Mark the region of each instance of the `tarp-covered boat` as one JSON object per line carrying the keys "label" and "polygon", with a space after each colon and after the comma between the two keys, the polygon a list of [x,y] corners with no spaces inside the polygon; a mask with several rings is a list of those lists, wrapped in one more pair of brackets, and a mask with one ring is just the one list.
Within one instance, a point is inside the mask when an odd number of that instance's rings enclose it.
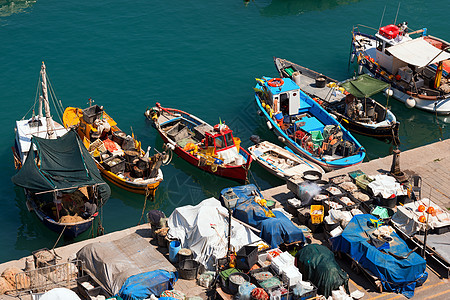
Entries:
{"label": "tarp-covered boat", "polygon": [[[228,248],[227,242],[229,221],[227,209],[221,205],[220,201],[214,198],[209,198],[204,200],[196,206],[189,205],[176,208],[170,216],[168,220],[169,229],[168,236],[171,238],[180,240],[182,247],[189,249],[193,252],[195,260],[200,263],[208,269],[213,270],[216,259],[222,258],[226,256]],[[230,245],[237,251],[243,246],[262,240],[250,230],[232,219],[231,224],[231,234]]]}
{"label": "tarp-covered boat", "polygon": [[42,222],[53,231],[59,232],[64,231],[64,236],[75,237],[90,228],[94,219],[98,214],[98,210],[110,197],[110,188],[102,179],[89,152],[84,148],[77,134],[72,130],[64,135],[55,139],[48,139],[33,137],[31,141],[30,151],[22,167],[12,179],[15,184],[25,188],[30,206]]}
{"label": "tarp-covered boat", "polygon": [[[347,80],[341,82],[294,63],[287,60],[275,57],[274,62],[280,76],[295,79],[300,88],[318,102],[331,114],[347,129],[356,133],[373,137],[384,140],[398,140],[398,135],[399,123],[396,119],[395,115],[386,107],[374,100],[371,96],[388,88],[390,84],[364,74],[356,78]],[[323,86],[316,84],[316,80],[321,78],[326,81]]]}
{"label": "tarp-covered boat", "polygon": [[160,168],[163,160],[163,155],[159,153],[149,156],[141,147],[141,143],[134,138],[134,136],[129,136],[118,128],[116,122],[104,111],[103,107],[96,105],[92,105],[85,109],[69,107],[64,111],[63,119],[65,128],[75,128],[86,147],[95,159],[98,168],[104,177],[112,183],[121,188],[133,193],[143,194],[147,197],[153,198],[158,187],[163,178],[163,174]]}
{"label": "tarp-covered boat", "polygon": [[413,297],[415,288],[425,282],[428,276],[426,269],[426,261],[416,253],[410,250],[406,243],[394,231],[390,235],[391,241],[378,239],[374,233],[378,229],[373,224],[371,220],[377,218],[368,214],[363,214],[359,215],[355,215],[343,231],[341,235],[330,239],[333,251],[339,251],[347,254],[360,265],[381,281],[384,290],[401,293],[408,298]]}
{"label": "tarp-covered boat", "polygon": [[221,198],[224,203],[231,198],[235,198],[235,204],[230,206],[233,213],[233,217],[261,231],[259,236],[273,248],[277,248],[282,243],[288,244],[296,242],[301,244],[306,242],[303,232],[296,226],[292,222],[283,212],[275,210],[272,211],[265,205],[261,194],[254,184],[245,185],[221,190]]}
{"label": "tarp-covered boat", "polygon": [[266,119],[268,128],[276,134],[280,141],[284,143],[297,154],[311,161],[327,171],[343,168],[361,163],[365,156],[365,148],[353,137],[349,131],[341,126],[338,121],[308,95],[290,78],[272,78],[264,77],[258,80],[255,89],[255,98],[258,108],[258,113]]}
{"label": "tarp-covered boat", "polygon": [[[125,237],[114,241],[87,244],[77,252],[77,258],[85,263],[85,267],[95,276],[110,294],[117,295],[122,288],[125,290],[127,280],[141,274],[142,284],[145,284],[145,278],[149,278],[147,272],[163,270],[165,274],[176,272],[176,268],[155,248],[145,239],[135,233],[133,233]],[[170,278],[174,277],[169,274]]]}
{"label": "tarp-covered boat", "polygon": [[166,108],[157,103],[155,107],[149,109],[145,112],[145,116],[151,121],[156,129],[159,133],[167,147],[172,150],[183,159],[200,169],[215,175],[243,182],[247,181],[247,174],[251,164],[252,158],[246,150],[240,146],[240,139],[233,136],[232,130],[226,125],[222,123],[212,126],[199,118],[193,115],[178,109]]}

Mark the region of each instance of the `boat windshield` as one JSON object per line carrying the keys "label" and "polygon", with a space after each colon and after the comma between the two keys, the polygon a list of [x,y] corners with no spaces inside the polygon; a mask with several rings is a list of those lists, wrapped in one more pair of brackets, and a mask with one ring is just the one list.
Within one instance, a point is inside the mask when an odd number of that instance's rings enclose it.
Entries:
{"label": "boat windshield", "polygon": [[226,148],[226,144],[225,141],[224,136],[218,136],[215,138],[215,142],[216,150],[220,150],[221,149]]}
{"label": "boat windshield", "polygon": [[225,138],[227,147],[233,146],[234,144],[233,136],[232,135],[230,131],[229,133],[225,134]]}

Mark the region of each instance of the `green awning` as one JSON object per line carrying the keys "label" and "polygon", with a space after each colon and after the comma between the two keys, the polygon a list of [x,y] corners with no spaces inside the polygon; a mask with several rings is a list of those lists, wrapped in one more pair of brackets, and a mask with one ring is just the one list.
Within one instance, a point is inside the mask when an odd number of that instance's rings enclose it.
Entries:
{"label": "green awning", "polygon": [[348,92],[358,98],[370,97],[370,96],[375,94],[389,87],[390,85],[383,81],[376,79],[372,77],[367,74],[363,74],[355,79],[347,81],[339,85],[342,87]]}

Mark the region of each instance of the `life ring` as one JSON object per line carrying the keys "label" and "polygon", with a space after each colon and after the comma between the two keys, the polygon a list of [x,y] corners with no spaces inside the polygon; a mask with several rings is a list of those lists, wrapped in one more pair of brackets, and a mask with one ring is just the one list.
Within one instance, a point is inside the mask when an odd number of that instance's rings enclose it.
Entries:
{"label": "life ring", "polygon": [[268,81],[268,85],[272,87],[280,87],[284,84],[284,80],[281,78],[273,78]]}

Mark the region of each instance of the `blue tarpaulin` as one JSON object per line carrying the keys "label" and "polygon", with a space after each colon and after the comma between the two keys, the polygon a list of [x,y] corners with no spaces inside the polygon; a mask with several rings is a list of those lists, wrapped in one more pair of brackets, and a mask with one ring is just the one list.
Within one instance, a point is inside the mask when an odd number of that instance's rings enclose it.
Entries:
{"label": "blue tarpaulin", "polygon": [[369,242],[371,237],[376,228],[371,225],[370,219],[375,219],[374,216],[367,214],[355,215],[341,234],[341,235],[330,239],[333,251],[339,251],[348,254],[364,268],[370,272],[382,282],[384,290],[402,293],[405,297],[410,298],[414,295],[414,289],[425,282],[428,276],[426,269],[426,262],[418,253],[412,252],[407,258],[399,259],[388,253],[390,252],[401,257],[405,257],[411,251],[404,240],[403,240],[394,232],[390,234],[392,241],[389,242],[389,248],[381,251]]}
{"label": "blue tarpaulin", "polygon": [[231,190],[237,195],[238,199],[233,210],[233,217],[234,217],[260,230],[261,230],[260,237],[265,241],[270,244],[271,248],[276,248],[283,243],[290,243],[299,241],[305,243],[305,238],[302,231],[297,227],[281,212],[277,211],[273,211],[275,217],[267,217],[266,214],[267,208],[263,208],[253,200],[256,195],[262,198],[262,196],[254,184],[247,185],[230,188],[227,188],[221,191],[221,199],[223,195]]}
{"label": "blue tarpaulin", "polygon": [[127,279],[121,288],[118,294],[123,300],[136,300],[149,298],[152,294],[159,297],[162,292],[173,289],[173,285],[177,280],[177,274],[173,272],[169,272],[164,270],[156,270],[149,272],[143,273],[131,276]]}

